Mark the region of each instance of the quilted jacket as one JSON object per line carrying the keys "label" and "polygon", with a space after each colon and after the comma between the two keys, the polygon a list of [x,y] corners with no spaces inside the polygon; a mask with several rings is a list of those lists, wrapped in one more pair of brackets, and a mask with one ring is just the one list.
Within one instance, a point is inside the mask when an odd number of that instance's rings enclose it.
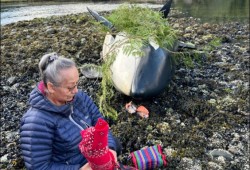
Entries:
{"label": "quilted jacket", "polygon": [[[85,129],[89,126],[94,126],[96,123],[98,118],[103,118],[97,107],[93,102],[90,97],[80,90],[78,92],[75,96],[72,102],[69,103],[62,106],[55,106],[44,96],[37,86],[31,93],[29,100],[30,107],[21,120],[20,135],[20,139],[22,154],[26,168],[30,170],[77,170],[87,162],[87,161],[81,153],[78,146],[82,139],[80,134],[81,130]],[[108,139],[108,144],[112,149],[116,150],[114,138],[109,130]]]}

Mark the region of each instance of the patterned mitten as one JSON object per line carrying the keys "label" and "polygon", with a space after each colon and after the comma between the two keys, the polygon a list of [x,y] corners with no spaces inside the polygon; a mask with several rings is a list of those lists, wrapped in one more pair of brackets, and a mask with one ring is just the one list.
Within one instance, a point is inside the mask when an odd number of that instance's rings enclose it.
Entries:
{"label": "patterned mitten", "polygon": [[115,160],[113,154],[109,151],[108,144],[108,133],[109,127],[108,123],[104,120],[99,118],[95,126],[96,127],[91,127],[81,131],[82,140],[79,145],[80,150],[81,152],[88,161],[90,165],[90,167],[94,170],[113,170],[115,165]]}

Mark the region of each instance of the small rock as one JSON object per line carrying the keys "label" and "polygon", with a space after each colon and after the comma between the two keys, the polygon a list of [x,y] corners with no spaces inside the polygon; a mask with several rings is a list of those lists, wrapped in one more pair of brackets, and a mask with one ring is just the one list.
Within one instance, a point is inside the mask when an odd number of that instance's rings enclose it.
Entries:
{"label": "small rock", "polygon": [[8,154],[6,154],[1,157],[1,162],[8,162]]}
{"label": "small rock", "polygon": [[215,149],[209,152],[209,153],[213,158],[216,157],[222,156],[223,157],[229,160],[233,160],[233,155],[229,152],[225,150],[221,149]]}

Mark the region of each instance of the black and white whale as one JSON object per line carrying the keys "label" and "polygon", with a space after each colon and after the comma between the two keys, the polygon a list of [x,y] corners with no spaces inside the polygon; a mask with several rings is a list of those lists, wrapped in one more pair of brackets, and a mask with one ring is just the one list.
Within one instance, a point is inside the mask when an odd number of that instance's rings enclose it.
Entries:
{"label": "black and white whale", "polygon": [[[115,88],[122,93],[128,96],[136,98],[146,98],[155,96],[161,93],[171,81],[175,71],[175,63],[172,55],[170,51],[174,51],[176,48],[175,44],[171,49],[166,49],[161,47],[153,41],[150,40],[148,46],[142,46],[141,48],[143,56],[137,55],[130,53],[129,54],[124,52],[124,47],[129,45],[128,38],[125,32],[121,32],[113,36],[112,33],[107,33],[104,40],[102,52],[103,59],[109,55],[111,51],[116,53],[115,59],[110,67],[111,71],[111,77]],[[112,23],[102,16],[101,16],[96,12],[87,8],[89,12],[95,19],[103,24],[108,27],[111,31],[115,29]],[[163,17],[167,17],[169,13],[172,1],[173,0],[168,0],[166,4],[158,11],[163,13]]]}
{"label": "black and white whale", "polygon": [[155,96],[159,94],[170,82],[174,74],[175,68],[175,64],[174,60],[172,56],[168,51],[151,42],[148,46],[142,47],[143,52],[144,51],[143,56],[128,54],[124,53],[124,46],[128,45],[128,39],[125,33],[120,33],[114,37],[110,34],[107,34],[104,41],[103,46],[102,56],[105,58],[110,51],[117,53],[115,59],[110,67],[112,80],[115,88],[119,91],[126,95],[136,98],[145,98]]}

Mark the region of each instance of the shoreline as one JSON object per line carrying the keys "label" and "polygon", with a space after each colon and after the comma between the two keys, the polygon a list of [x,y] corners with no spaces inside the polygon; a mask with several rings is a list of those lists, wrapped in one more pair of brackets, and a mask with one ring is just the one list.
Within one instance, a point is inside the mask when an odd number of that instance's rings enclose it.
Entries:
{"label": "shoreline", "polygon": [[[92,3],[94,2],[89,3],[71,2],[57,4],[53,2],[51,3],[53,4],[37,4],[33,6],[28,6],[20,4],[20,8],[17,8],[18,10],[8,12],[1,12],[1,26],[2,26],[20,21],[30,21],[36,18],[44,18],[56,16],[65,16],[73,14],[79,14],[88,12],[87,8],[85,7],[88,7],[97,12],[101,12],[110,11],[115,9],[121,4],[117,3],[114,4],[110,3],[105,3],[103,4],[102,2],[98,3]],[[153,4],[138,4],[144,6],[146,6],[145,5],[152,8],[159,8],[163,5]],[[39,8],[38,10],[38,6],[40,6]],[[54,6],[57,5],[59,6]]]}

